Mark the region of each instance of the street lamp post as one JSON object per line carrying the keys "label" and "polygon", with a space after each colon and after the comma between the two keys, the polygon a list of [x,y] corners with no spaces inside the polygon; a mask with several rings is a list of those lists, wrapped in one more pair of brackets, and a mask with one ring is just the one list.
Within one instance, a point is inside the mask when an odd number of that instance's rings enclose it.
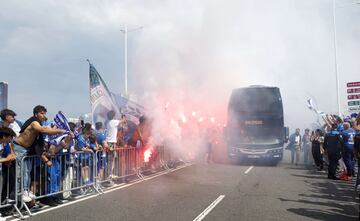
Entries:
{"label": "street lamp post", "polygon": [[119,30],[123,33],[124,33],[124,90],[125,96],[128,96],[128,79],[127,62],[127,38],[128,32],[130,32],[144,28],[142,26],[140,27],[129,30],[128,31],[127,24],[125,24],[124,29]]}
{"label": "street lamp post", "polygon": [[337,100],[338,115],[341,116],[340,99],[339,82],[339,74],[337,52],[337,42],[336,25],[336,0],[333,0],[333,24],[334,42],[334,54],[335,70],[336,82]]}
{"label": "street lamp post", "polygon": [[[337,99],[337,103],[338,115],[341,116],[341,102],[340,97],[339,78],[339,71],[338,58],[337,39],[336,20],[336,0],[333,0],[333,13],[332,11],[333,19],[333,24],[334,42],[334,55],[335,69],[336,83]],[[351,5],[360,4],[360,1],[356,1],[358,2],[355,2],[347,4],[345,5]]]}

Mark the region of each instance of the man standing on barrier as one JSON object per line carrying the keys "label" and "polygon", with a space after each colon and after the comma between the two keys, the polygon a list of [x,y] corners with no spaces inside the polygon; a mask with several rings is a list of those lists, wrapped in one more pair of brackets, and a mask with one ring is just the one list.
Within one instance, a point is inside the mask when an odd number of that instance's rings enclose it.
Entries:
{"label": "man standing on barrier", "polygon": [[[106,125],[106,141],[108,144],[110,151],[109,155],[110,154],[111,155],[110,159],[111,163],[110,168],[110,178],[112,178],[114,177],[114,173],[116,158],[117,158],[116,149],[117,138],[118,128],[120,124],[120,120],[114,119],[116,114],[115,115],[115,111],[112,110],[107,113],[107,115],[108,121]],[[110,185],[113,185],[113,183],[114,182],[110,181]]]}
{"label": "man standing on barrier", "polygon": [[[41,157],[44,162],[49,166],[51,166],[51,161],[45,157],[43,148],[44,145],[43,134],[47,134],[51,135],[60,134],[65,132],[65,130],[43,126],[41,126],[41,122],[46,120],[46,114],[47,110],[44,106],[38,105],[33,109],[33,116],[28,119],[21,128],[20,135],[15,139],[14,144],[14,151],[17,156],[17,168],[19,172],[18,175],[23,178],[23,198],[24,202],[29,202],[35,197],[32,192],[29,194],[30,181],[30,176],[32,168],[32,163],[30,159],[25,159],[21,168],[22,159],[30,153],[33,153]],[[22,170],[20,174],[20,169]]]}
{"label": "man standing on barrier", "polygon": [[326,154],[327,154],[329,162],[328,169],[328,178],[331,179],[338,180],[340,179],[336,177],[336,171],[338,164],[338,162],[341,157],[341,151],[343,143],[343,140],[340,134],[337,130],[337,126],[336,124],[332,124],[331,126],[331,130],[325,135],[324,142],[323,146]]}

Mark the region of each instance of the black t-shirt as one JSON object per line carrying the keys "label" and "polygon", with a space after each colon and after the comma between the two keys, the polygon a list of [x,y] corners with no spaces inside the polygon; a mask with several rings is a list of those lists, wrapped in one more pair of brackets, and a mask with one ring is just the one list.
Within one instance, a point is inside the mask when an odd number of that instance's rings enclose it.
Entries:
{"label": "black t-shirt", "polygon": [[[44,141],[43,134],[39,133],[39,134],[35,139],[34,141],[29,148],[29,154],[32,155],[41,155],[44,151]],[[39,123],[41,126],[41,121],[37,118],[33,116],[34,117],[31,117],[25,122],[21,128],[20,133],[24,132],[27,127],[30,126],[31,123],[35,121]]]}

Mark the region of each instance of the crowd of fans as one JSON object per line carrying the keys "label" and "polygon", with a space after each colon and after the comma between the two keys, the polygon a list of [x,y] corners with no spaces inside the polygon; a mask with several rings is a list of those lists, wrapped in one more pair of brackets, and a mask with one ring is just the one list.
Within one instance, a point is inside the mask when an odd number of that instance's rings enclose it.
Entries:
{"label": "crowd of fans", "polygon": [[309,165],[313,164],[320,172],[327,166],[328,179],[343,180],[347,181],[352,179],[352,177],[357,177],[356,182],[356,189],[360,191],[360,171],[359,169],[356,175],[356,160],[359,168],[360,162],[360,114],[353,113],[349,116],[342,118],[336,115],[327,115],[323,116],[324,124],[322,127],[314,130],[306,129],[303,135],[300,134],[300,129],[297,128],[295,132],[289,138],[289,142],[286,149],[291,151],[291,163],[298,165],[300,162],[301,155],[303,155],[303,163]]}
{"label": "crowd of fans", "polygon": [[[146,146],[150,135],[151,127],[148,119],[144,116],[139,118],[139,124],[130,128],[124,114],[120,119],[116,119],[114,111],[108,111],[106,123],[98,122],[94,125],[81,121],[77,123],[69,122],[70,132],[58,128],[46,118],[47,109],[43,106],[39,105],[33,108],[33,115],[23,124],[16,120],[16,114],[13,110],[7,109],[2,110],[0,114],[1,119],[0,126],[0,140],[2,171],[0,186],[1,194],[1,205],[5,205],[19,197],[21,201],[32,207],[40,207],[44,204],[55,206],[62,203],[62,199],[72,200],[75,194],[85,194],[93,189],[85,186],[94,182],[93,171],[96,167],[100,179],[110,181],[102,185],[114,185],[112,180],[115,160],[119,149],[134,147],[140,148]],[[14,212],[7,207],[0,209],[1,215],[7,215]],[[72,185],[86,187],[73,191],[64,191],[71,189]],[[94,166],[95,157],[98,165]],[[23,178],[17,180],[16,176]]]}

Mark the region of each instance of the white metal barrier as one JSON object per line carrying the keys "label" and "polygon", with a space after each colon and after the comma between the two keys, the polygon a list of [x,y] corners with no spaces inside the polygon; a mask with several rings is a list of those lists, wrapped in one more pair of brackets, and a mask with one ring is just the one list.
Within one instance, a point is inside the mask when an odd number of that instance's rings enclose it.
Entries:
{"label": "white metal barrier", "polygon": [[4,182],[6,190],[2,196],[2,201],[0,209],[13,207],[21,218],[25,218],[21,211],[22,210],[30,216],[33,216],[27,204],[23,199],[24,192],[30,196],[29,192],[34,194],[32,202],[46,198],[57,197],[65,200],[75,194],[85,195],[91,193],[103,193],[103,189],[106,188],[106,183],[111,183],[114,181],[126,182],[130,179],[142,179],[147,175],[163,170],[169,170],[168,164],[171,160],[170,154],[166,153],[164,145],[156,147],[151,147],[151,153],[146,163],[145,161],[144,152],[149,149],[148,147],[138,148],[133,147],[125,148],[117,148],[112,151],[98,151],[94,153],[90,152],[62,153],[50,157],[51,165],[42,162],[40,156],[26,156],[22,158],[20,162],[13,162],[13,166],[8,168],[6,178]]}

